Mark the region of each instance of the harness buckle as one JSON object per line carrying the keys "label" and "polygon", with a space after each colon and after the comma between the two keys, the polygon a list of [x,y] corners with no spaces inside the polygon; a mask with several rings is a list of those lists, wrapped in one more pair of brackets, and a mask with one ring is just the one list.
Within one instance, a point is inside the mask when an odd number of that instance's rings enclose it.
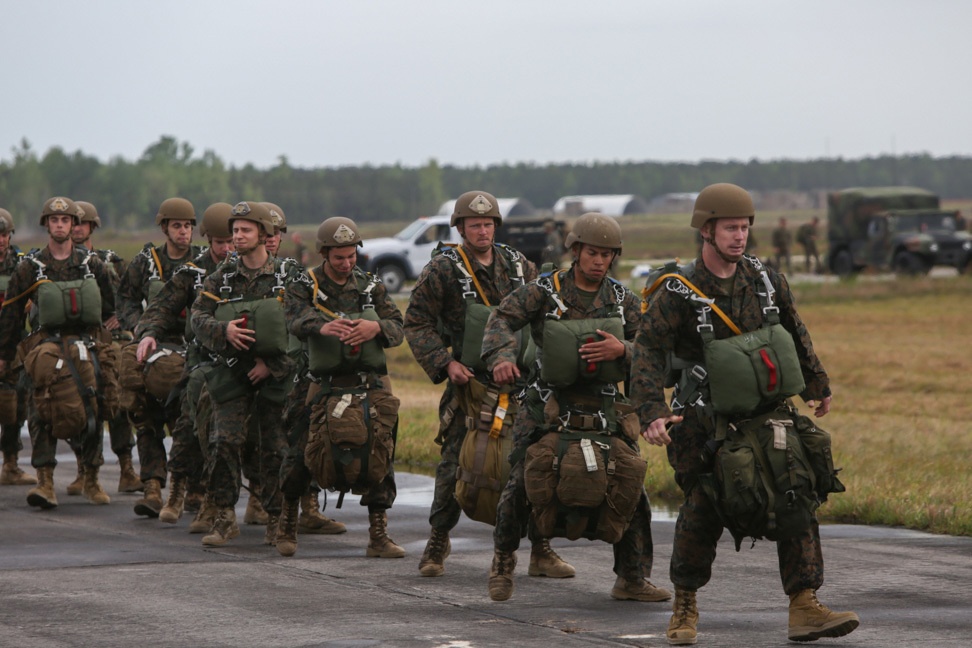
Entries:
{"label": "harness buckle", "polygon": [[224,356],[223,360],[226,366],[230,368],[234,367],[239,361],[239,357],[235,357],[225,358]]}
{"label": "harness buckle", "polygon": [[700,383],[704,381],[707,377],[707,372],[703,366],[699,365],[694,365],[689,371],[689,375]]}
{"label": "harness buckle", "polygon": [[779,308],[776,306],[769,306],[762,309],[764,316],[771,314],[779,315]]}

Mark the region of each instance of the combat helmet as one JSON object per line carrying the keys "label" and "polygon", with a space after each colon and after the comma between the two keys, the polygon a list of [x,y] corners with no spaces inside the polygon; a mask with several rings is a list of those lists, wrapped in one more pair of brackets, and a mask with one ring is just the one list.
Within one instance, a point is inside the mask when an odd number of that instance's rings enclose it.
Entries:
{"label": "combat helmet", "polygon": [[6,209],[0,208],[0,235],[5,234],[11,234],[15,233],[15,224],[12,215]]}
{"label": "combat helmet", "polygon": [[194,209],[190,201],[176,196],[163,201],[159,208],[156,218],[156,225],[160,225],[167,220],[187,220],[194,224],[196,223],[196,218]]}
{"label": "combat helmet", "polygon": [[705,187],[698,195],[695,202],[691,224],[691,228],[700,229],[711,219],[726,218],[748,218],[751,226],[753,224],[755,213],[754,203],[750,194],[743,188],[731,183],[717,183]]}
{"label": "combat helmet", "polygon": [[83,212],[71,198],[57,196],[49,199],[44,203],[39,222],[41,227],[46,226],[47,217],[55,215],[67,215],[72,217],[75,224],[79,223]]}
{"label": "combat helmet", "polygon": [[241,201],[232,207],[230,215],[227,223],[229,228],[232,230],[234,220],[245,220],[253,222],[260,226],[266,232],[269,237],[275,234],[273,218],[269,209],[265,203],[245,201]]}
{"label": "combat helmet", "polygon": [[287,223],[284,211],[277,205],[270,202],[263,202],[262,204],[266,206],[270,211],[274,224],[278,231],[283,232],[287,232]]}
{"label": "combat helmet", "polygon": [[502,215],[499,210],[498,201],[493,195],[485,191],[473,190],[464,193],[456,200],[453,213],[450,220],[450,226],[456,226],[461,219],[469,217],[476,218],[493,218],[497,227],[502,225]]}
{"label": "combat helmet", "polygon": [[598,247],[613,249],[620,253],[622,248],[622,234],[620,225],[615,218],[595,212],[589,212],[580,216],[571,229],[565,240],[565,248],[570,249],[575,243],[584,243]]}
{"label": "combat helmet", "polygon": [[227,203],[223,202],[218,202],[209,206],[204,212],[199,230],[201,236],[212,238],[230,238],[232,234],[229,224],[229,219],[233,207]]}
{"label": "combat helmet", "polygon": [[356,225],[353,220],[345,217],[332,217],[324,221],[317,230],[316,249],[320,251],[325,248],[354,246],[362,246],[363,242]]}
{"label": "combat helmet", "polygon": [[92,224],[92,230],[101,226],[101,221],[96,208],[92,203],[85,201],[76,201],[76,204],[83,212],[80,217],[80,223],[84,223],[87,222]]}

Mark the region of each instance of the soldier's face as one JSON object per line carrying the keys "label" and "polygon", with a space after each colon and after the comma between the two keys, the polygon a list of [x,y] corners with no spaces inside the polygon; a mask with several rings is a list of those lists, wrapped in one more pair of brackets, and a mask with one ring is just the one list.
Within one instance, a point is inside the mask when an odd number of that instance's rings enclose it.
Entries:
{"label": "soldier's face", "polygon": [[51,215],[46,218],[46,223],[50,238],[57,243],[64,243],[70,238],[74,223],[74,217],[66,215]]}
{"label": "soldier's face", "polygon": [[225,259],[229,252],[233,250],[234,246],[232,237],[228,237],[224,238],[210,238],[210,253],[216,261],[221,261]]}
{"label": "soldier's face", "polygon": [[3,257],[6,253],[10,246],[11,234],[10,232],[0,233],[0,257]]}
{"label": "soldier's face", "polygon": [[232,222],[233,232],[233,242],[237,253],[241,256],[245,256],[258,248],[261,244],[265,244],[265,239],[261,239],[261,228],[255,223],[244,220],[236,220]]}
{"label": "soldier's face", "polygon": [[265,244],[268,252],[272,255],[276,256],[279,249],[281,238],[279,230],[272,236],[267,236]]}
{"label": "soldier's face", "polygon": [[90,238],[92,225],[90,222],[82,222],[74,225],[71,232],[71,239],[75,244],[82,245]]}
{"label": "soldier's face", "polygon": [[467,245],[476,252],[484,252],[492,247],[495,235],[495,220],[492,218],[463,218],[457,225],[457,229]]}
{"label": "soldier's face", "polygon": [[600,283],[607,274],[615,255],[615,250],[586,244],[580,244],[576,258],[575,271],[580,274],[581,283],[585,285],[595,285]]}
{"label": "soldier's face", "polygon": [[356,264],[357,250],[357,246],[342,246],[344,247],[330,248],[326,248],[325,265],[325,272],[334,280],[339,283],[342,283],[350,277]]}
{"label": "soldier's face", "polygon": [[750,229],[749,218],[722,218],[714,220],[711,230],[709,242],[721,258],[730,263],[734,263],[740,261],[745,251]]}
{"label": "soldier's face", "polygon": [[163,223],[163,229],[170,242],[179,250],[187,250],[191,243],[193,227],[193,223],[188,220],[169,220]]}

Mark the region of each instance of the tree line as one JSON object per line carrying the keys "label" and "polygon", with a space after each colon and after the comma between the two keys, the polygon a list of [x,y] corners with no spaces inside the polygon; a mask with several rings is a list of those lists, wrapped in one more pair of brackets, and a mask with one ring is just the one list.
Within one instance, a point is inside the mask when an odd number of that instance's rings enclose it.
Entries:
{"label": "tree line", "polygon": [[271,169],[228,166],[210,149],[198,155],[190,144],[164,135],[133,162],[117,156],[105,162],[79,151],[68,153],[56,146],[39,155],[26,139],[12,149],[12,159],[0,161],[0,205],[8,209],[24,229],[36,226],[35,216],[46,197],[62,195],[95,203],[106,226],[140,229],[153,226],[157,207],[166,197],[181,196],[190,200],[200,211],[213,202],[243,200],[271,201],[282,206],[291,224],[315,224],[335,214],[361,221],[402,220],[436,212],[442,202],[472,188],[482,188],[498,196],[523,197],[540,209],[549,209],[561,196],[581,194],[637,194],[647,199],[667,193],[692,192],[714,182],[730,181],[755,191],[783,190],[812,192],[851,186],[916,185],[950,199],[969,198],[968,182],[972,175],[972,157],[933,157],[927,154],[871,157],[853,160],[838,158],[808,160],[665,162],[598,162],[587,164],[544,164],[525,163],[470,167],[439,165],[434,159],[419,168],[399,165],[314,168],[294,168],[283,155]]}

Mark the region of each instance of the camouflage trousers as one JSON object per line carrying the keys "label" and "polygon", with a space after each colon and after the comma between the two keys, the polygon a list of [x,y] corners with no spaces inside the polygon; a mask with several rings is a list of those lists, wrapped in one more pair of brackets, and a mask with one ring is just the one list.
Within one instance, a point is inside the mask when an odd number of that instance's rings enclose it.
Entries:
{"label": "camouflage trousers", "polygon": [[259,487],[253,489],[270,515],[279,515],[281,510],[279,479],[281,461],[285,451],[285,443],[282,430],[283,405],[271,402],[254,394],[250,394],[219,403],[213,403],[213,424],[208,443],[208,457],[205,470],[207,491],[212,502],[219,508],[233,508],[239,499],[243,466],[243,452],[249,435],[256,434],[256,468],[260,483]]}
{"label": "camouflage trousers", "polygon": [[[31,396],[28,407],[28,428],[32,447],[31,464],[34,468],[53,467],[57,465],[56,457],[57,445],[58,440],[54,435],[50,424],[41,420]],[[82,434],[76,441],[72,439],[72,446],[76,443],[76,453],[83,466],[98,467],[104,464],[103,453],[103,422],[98,421],[95,432]]]}
{"label": "camouflage trousers", "polygon": [[179,413],[177,403],[165,404],[151,397],[147,397],[143,413],[137,418],[131,418],[132,425],[136,428],[136,439],[140,468],[140,478],[143,483],[151,479],[158,480],[162,487],[166,486],[167,470],[167,454],[164,444],[166,424],[170,430],[174,429]]}
{"label": "camouflage trousers", "polygon": [[440,422],[439,437],[441,441],[440,460],[436,468],[433,500],[430,511],[429,522],[432,528],[441,531],[448,532],[457,525],[463,511],[455,495],[460,450],[466,433],[464,414],[458,407],[458,403],[455,398],[455,388],[449,380],[440,400],[439,409],[439,418]]}
{"label": "camouflage trousers", "polygon": [[197,414],[196,406],[202,397],[205,386],[204,368],[198,366],[189,376],[180,399],[180,413],[171,431],[172,443],[170,448],[168,466],[174,480],[185,478],[189,480],[189,492],[201,492],[204,488],[203,484],[205,460],[197,432],[196,418]]}
{"label": "camouflage trousers", "polygon": [[[494,548],[499,551],[517,551],[520,541],[529,531],[532,540],[534,535],[529,502],[526,495],[525,478],[525,461],[521,458],[512,465],[509,478],[498,502],[496,525],[494,531]],[[631,581],[650,578],[653,565],[653,543],[650,524],[651,520],[650,504],[644,486],[634,515],[622,538],[613,545],[614,561],[613,572]],[[543,423],[534,413],[543,410],[530,401],[539,397],[532,388],[518,411],[513,431],[514,437],[513,455],[522,457],[527,446],[536,441],[539,435],[537,431]]]}
{"label": "camouflage trousers", "polygon": [[[723,524],[715,507],[697,484],[697,475],[705,469],[701,457],[702,449],[710,435],[705,426],[700,423],[694,412],[687,411],[683,422],[671,430],[672,443],[668,449],[669,461],[675,470],[676,479],[685,494],[685,500],[680,508],[675,530],[674,545],[670,568],[670,580],[678,587],[694,591],[699,589],[710,580],[717,544],[723,532]],[[811,526],[802,533],[777,542],[777,549],[780,573],[785,593],[790,594],[806,589],[817,589],[823,585],[823,562],[818,524],[815,517]]]}

